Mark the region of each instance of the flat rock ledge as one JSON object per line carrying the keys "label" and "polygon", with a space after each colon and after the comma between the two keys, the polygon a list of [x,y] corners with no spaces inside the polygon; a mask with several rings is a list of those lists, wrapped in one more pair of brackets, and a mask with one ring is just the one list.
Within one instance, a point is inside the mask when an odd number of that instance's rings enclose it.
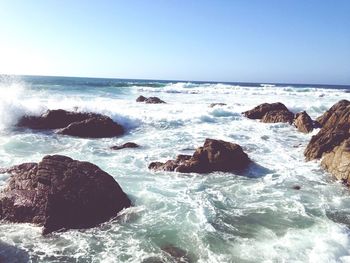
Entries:
{"label": "flat rock ledge", "polygon": [[228,172],[244,170],[251,162],[248,156],[238,144],[236,144],[220,140],[210,139],[206,139],[204,145],[196,149],[195,153],[192,155],[178,155],[175,160],[170,160],[164,163],[160,162],[153,162],[149,165],[149,169],[161,171],[174,171],[184,173],[208,173],[216,171]]}
{"label": "flat rock ledge", "polygon": [[142,96],[139,96],[136,100],[136,102],[143,102],[147,104],[165,104],[166,102],[157,97],[148,97],[148,98],[141,95]]}
{"label": "flat rock ledge", "polygon": [[123,209],[131,206],[131,202],[127,196],[113,177],[92,163],[74,160],[68,157],[59,155],[53,155],[51,156],[46,156],[38,163],[26,163],[6,169],[1,169],[0,173],[9,173],[11,176],[6,186],[0,193],[0,219],[11,222],[20,223],[33,223],[43,227],[43,234],[47,234],[59,230],[89,228],[93,227],[114,217]]}
{"label": "flat rock ledge", "polygon": [[86,138],[100,138],[120,136],[124,133],[124,128],[107,116],[99,114],[93,113],[71,112],[60,109],[58,110],[49,110],[41,116],[25,116],[21,118],[17,125],[18,127],[27,128],[38,130],[55,130],[59,134],[72,136]]}

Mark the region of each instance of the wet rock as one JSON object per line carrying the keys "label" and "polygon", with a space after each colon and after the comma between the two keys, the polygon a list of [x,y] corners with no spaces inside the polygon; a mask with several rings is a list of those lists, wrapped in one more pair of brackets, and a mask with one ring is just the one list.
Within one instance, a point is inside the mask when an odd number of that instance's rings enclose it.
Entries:
{"label": "wet rock", "polygon": [[294,114],[288,110],[273,110],[275,111],[270,111],[265,114],[261,120],[262,122],[267,123],[279,123],[279,122],[292,124],[294,118]]}
{"label": "wet rock", "polygon": [[102,138],[119,136],[123,134],[124,130],[122,126],[116,123],[110,118],[105,116],[99,117],[93,117],[89,119],[78,122],[72,123],[66,127],[56,132],[59,134],[66,135],[84,138]]}
{"label": "wet rock", "polygon": [[65,156],[57,155],[46,156],[38,163],[27,163],[12,167],[3,171],[12,175],[9,180],[6,187],[0,194],[0,219],[12,222],[21,223],[32,223],[43,226],[43,234],[46,234],[63,229],[76,229],[93,227],[117,215],[118,212],[127,207],[131,206],[131,202],[116,181],[108,174],[92,163],[77,161]]}
{"label": "wet rock", "polygon": [[158,162],[154,162],[149,165],[149,169],[156,170],[173,171],[185,173],[208,173],[216,171],[221,171],[225,172],[234,171],[239,171],[246,168],[249,164],[250,160],[247,155],[238,144],[222,141],[223,140],[206,139],[204,145],[198,148],[192,156],[188,155],[180,155],[174,160],[170,160],[164,163]]}
{"label": "wet rock", "polygon": [[186,251],[180,248],[176,247],[172,245],[168,245],[161,248],[162,252],[163,251],[171,257],[175,262],[180,263],[189,263],[193,262],[189,253],[189,252]]}
{"label": "wet rock", "polygon": [[266,113],[274,111],[288,111],[287,107],[283,104],[278,102],[276,103],[265,103],[261,104],[250,110],[242,113],[244,116],[250,119],[262,119]]}
{"label": "wet rock", "polygon": [[312,137],[304,152],[306,160],[320,159],[324,153],[331,152],[335,147],[339,145],[345,140],[350,137],[350,101],[342,100],[330,108],[327,112],[317,119],[317,121],[322,127],[318,133]]}
{"label": "wet rock", "polygon": [[298,130],[299,131],[304,133],[308,133],[312,131],[314,127],[314,124],[312,120],[308,114],[305,111],[295,114],[294,125]]}
{"label": "wet rock", "polygon": [[297,185],[296,185],[291,188],[295,190],[300,190],[301,188],[301,186]]}
{"label": "wet rock", "polygon": [[0,262],[3,263],[7,263],[5,262],[12,263],[20,263],[31,262],[30,259],[28,252],[20,248],[0,241]]}
{"label": "wet rock", "polygon": [[49,110],[41,116],[25,116],[21,118],[17,125],[19,127],[42,130],[59,129],[58,133],[66,135],[81,137],[97,138],[118,136],[123,134],[124,130],[122,126],[116,123],[109,117],[99,114],[91,113],[71,112],[59,109],[61,110]]}
{"label": "wet rock", "polygon": [[323,155],[323,158],[321,163],[322,167],[326,169],[328,171],[339,180],[341,180],[348,185],[350,185],[350,138],[349,138],[344,141],[343,141],[341,145],[337,146],[330,152]]}
{"label": "wet rock", "polygon": [[224,103],[212,103],[208,106],[211,108],[215,107],[216,106],[225,106],[228,104]]}
{"label": "wet rock", "polygon": [[138,102],[144,102],[148,104],[161,104],[166,103],[166,102],[157,97],[151,97],[147,98],[143,96],[139,96],[136,100]]}
{"label": "wet rock", "polygon": [[137,144],[132,142],[127,142],[127,143],[120,145],[109,147],[113,150],[118,150],[126,148],[136,148],[141,147]]}
{"label": "wet rock", "polygon": [[163,259],[159,257],[150,257],[145,259],[141,262],[144,263],[166,263],[168,262]]}

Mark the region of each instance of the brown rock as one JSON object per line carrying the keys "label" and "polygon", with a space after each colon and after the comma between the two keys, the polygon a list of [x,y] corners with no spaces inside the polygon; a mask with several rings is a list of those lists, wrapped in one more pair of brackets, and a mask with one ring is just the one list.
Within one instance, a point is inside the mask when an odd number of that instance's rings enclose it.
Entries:
{"label": "brown rock", "polygon": [[78,137],[87,138],[102,138],[119,136],[123,134],[124,130],[122,126],[116,123],[109,117],[104,116],[102,117],[94,117],[83,121],[77,122],[72,123],[66,127],[56,132],[60,134]]}
{"label": "brown rock", "polygon": [[262,122],[267,123],[279,123],[279,122],[292,124],[294,118],[294,114],[288,110],[273,110],[275,111],[270,111],[265,114],[261,120]]}
{"label": "brown rock", "polygon": [[322,126],[321,130],[315,135],[311,139],[304,152],[307,161],[308,160],[317,159],[321,158],[323,154],[332,151],[335,147],[339,145],[345,140],[350,137],[350,102],[344,100],[339,102],[333,106],[323,115],[317,120]]}
{"label": "brown rock", "polygon": [[109,147],[113,150],[118,150],[126,148],[136,148],[141,147],[137,144],[132,142],[128,142],[122,145],[120,145]]}
{"label": "brown rock", "polygon": [[309,115],[304,111],[299,113],[295,114],[294,125],[300,132],[307,133],[311,132],[313,130],[314,126],[313,122]]}
{"label": "brown rock", "polygon": [[192,156],[188,155],[179,155],[176,160],[170,160],[164,163],[158,162],[154,162],[149,165],[149,169],[169,171],[175,171],[185,173],[209,173],[215,171],[221,171],[225,172],[242,170],[248,166],[250,162],[250,160],[239,145],[223,141],[222,140],[206,139],[203,147],[199,147]]}
{"label": "brown rock", "polygon": [[266,113],[273,111],[288,111],[287,107],[283,104],[278,102],[277,103],[273,103],[269,104],[270,103],[264,103],[260,105],[257,106],[251,110],[244,112],[243,113],[245,117],[252,119],[262,119]]}
{"label": "brown rock", "polygon": [[6,187],[0,194],[0,219],[12,222],[23,223],[33,223],[44,227],[43,234],[45,234],[62,229],[66,229],[87,228],[95,226],[112,218],[122,209],[131,206],[131,202],[115,180],[108,174],[95,165],[87,162],[76,161],[68,157],[57,155],[45,156],[40,163],[25,163],[5,170],[13,176],[11,176]]}
{"label": "brown rock", "polygon": [[323,158],[321,163],[322,167],[326,169],[328,171],[339,180],[343,180],[346,184],[350,185],[350,138],[342,142],[342,144],[336,147],[330,152],[323,155]]}

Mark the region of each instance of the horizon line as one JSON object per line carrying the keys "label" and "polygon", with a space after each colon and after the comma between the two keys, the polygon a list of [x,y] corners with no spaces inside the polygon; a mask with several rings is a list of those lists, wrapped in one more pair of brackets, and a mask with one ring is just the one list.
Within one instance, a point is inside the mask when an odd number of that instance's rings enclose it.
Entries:
{"label": "horizon line", "polygon": [[131,78],[109,77],[95,77],[79,76],[57,75],[49,75],[29,74],[31,75],[23,74],[6,74],[0,73],[0,76],[4,76],[35,77],[50,77],[73,78],[81,78],[100,79],[123,80],[149,81],[175,82],[184,82],[211,83],[215,83],[220,84],[218,83],[229,84],[257,84],[264,85],[262,84],[271,85],[295,85],[318,86],[331,86],[350,87],[350,83],[348,84],[343,84],[309,83],[300,83],[278,82],[260,82],[238,81],[216,81],[212,80],[208,81],[204,80],[192,80],[170,79],[158,79],[146,78],[147,79],[140,78]]}

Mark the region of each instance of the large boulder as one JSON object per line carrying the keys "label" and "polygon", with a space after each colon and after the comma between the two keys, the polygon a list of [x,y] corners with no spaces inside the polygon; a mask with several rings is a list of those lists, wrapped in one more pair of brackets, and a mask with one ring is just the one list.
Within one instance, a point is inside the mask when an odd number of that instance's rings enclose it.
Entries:
{"label": "large boulder", "polygon": [[136,100],[136,102],[144,102],[148,104],[162,104],[166,103],[166,102],[157,97],[151,97],[147,98],[141,95],[142,96],[139,96]]}
{"label": "large boulder", "polygon": [[123,134],[124,130],[122,126],[116,123],[109,117],[102,116],[100,117],[94,117],[83,121],[77,122],[72,123],[66,127],[56,132],[60,134],[73,136],[77,137],[88,138],[102,138],[119,136]]}
{"label": "large boulder", "polygon": [[350,101],[342,100],[334,105],[323,115],[316,120],[323,126],[318,133],[312,137],[304,152],[307,161],[308,160],[317,159],[321,158],[323,154],[332,151],[335,147],[339,145],[345,140],[350,137]]}
{"label": "large boulder", "polygon": [[131,202],[113,177],[92,163],[77,161],[65,156],[54,155],[52,156],[46,156],[38,163],[26,163],[7,169],[2,169],[2,173],[6,172],[12,175],[9,180],[7,186],[0,193],[0,219],[20,223],[32,223],[43,226],[43,234],[47,234],[62,229],[76,229],[93,227],[114,217],[123,209],[131,206]]}
{"label": "large boulder", "polygon": [[328,171],[339,180],[341,180],[347,184],[350,185],[350,138],[344,141],[338,146],[334,148],[331,152],[323,154],[323,158],[321,164],[323,168],[324,168]]}
{"label": "large boulder", "polygon": [[107,116],[99,114],[93,113],[72,112],[59,109],[60,110],[49,110],[41,116],[25,116],[21,118],[17,125],[19,127],[44,130],[53,129],[60,129],[58,133],[66,135],[81,137],[99,138],[119,136],[124,133],[124,128]]}
{"label": "large boulder", "polygon": [[288,111],[287,107],[283,104],[279,102],[275,103],[264,103],[257,106],[250,110],[243,112],[243,115],[248,118],[251,119],[262,119],[267,112],[276,111]]}
{"label": "large boulder", "polygon": [[292,123],[294,118],[294,114],[288,110],[273,110],[275,111],[270,111],[265,114],[261,120],[262,122],[267,123],[278,123],[282,122],[283,123],[287,123],[291,124]]}
{"label": "large boulder", "polygon": [[158,162],[154,162],[149,165],[149,169],[158,170],[173,171],[185,173],[208,173],[216,171],[221,171],[225,172],[234,171],[239,171],[249,166],[250,160],[247,155],[238,144],[236,144],[220,140],[206,139],[204,145],[198,148],[192,156],[188,155],[179,155],[176,160],[170,160],[164,163]]}
{"label": "large boulder", "polygon": [[304,111],[302,112],[295,114],[294,125],[298,130],[299,131],[304,133],[308,133],[312,131],[314,127],[314,123],[310,116]]}

